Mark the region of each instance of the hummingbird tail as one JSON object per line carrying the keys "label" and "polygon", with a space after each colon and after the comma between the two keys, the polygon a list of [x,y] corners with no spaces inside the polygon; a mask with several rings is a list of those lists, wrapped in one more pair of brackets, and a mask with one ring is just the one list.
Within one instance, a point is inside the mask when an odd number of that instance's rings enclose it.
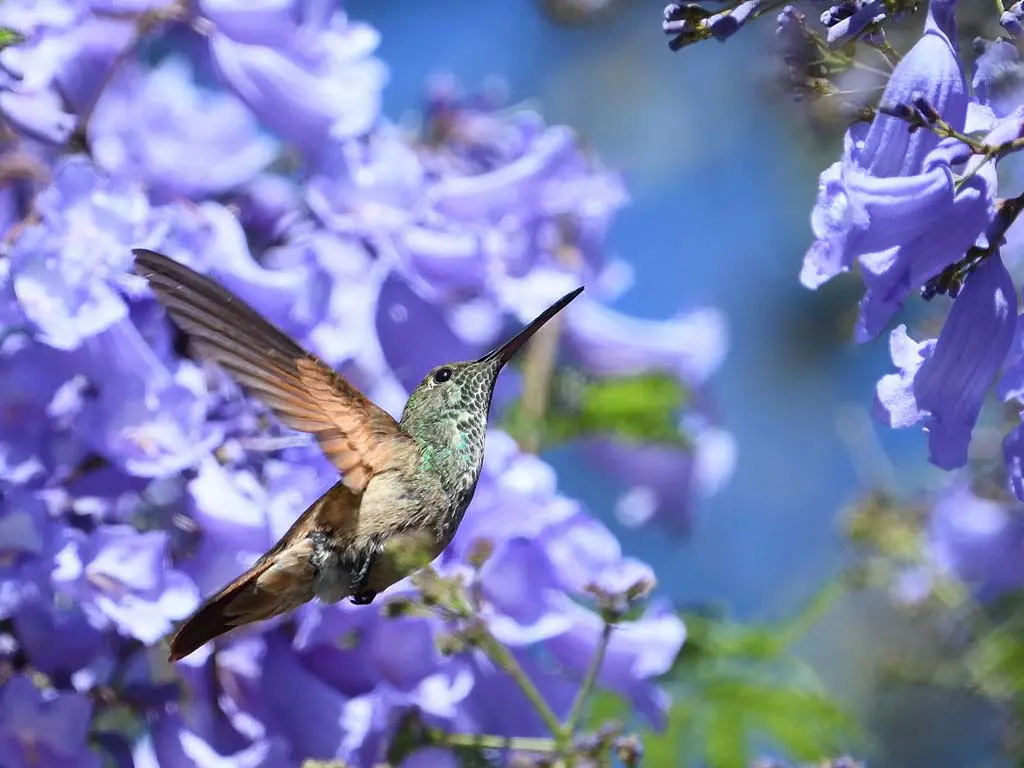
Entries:
{"label": "hummingbird tail", "polygon": [[189,655],[206,643],[244,625],[268,619],[295,609],[313,597],[313,574],[304,546],[263,557],[248,571],[209,599],[181,625],[171,640],[169,658],[173,663]]}

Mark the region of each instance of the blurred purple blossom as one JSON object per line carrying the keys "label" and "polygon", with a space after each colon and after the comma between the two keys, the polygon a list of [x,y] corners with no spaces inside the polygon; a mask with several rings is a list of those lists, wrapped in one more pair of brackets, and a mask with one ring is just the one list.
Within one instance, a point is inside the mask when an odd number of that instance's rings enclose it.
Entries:
{"label": "blurred purple blossom", "polygon": [[101,768],[103,759],[86,744],[92,711],[92,706],[88,698],[80,694],[39,690],[26,675],[18,675],[6,681],[0,691],[0,763],[11,768],[56,768],[60,766],[73,766],[77,768]]}
{"label": "blurred purple blossom", "polygon": [[1024,509],[1019,504],[982,496],[973,491],[963,478],[957,478],[948,486],[939,490],[930,509],[924,543],[925,563],[904,573],[897,584],[896,593],[901,600],[911,604],[917,603],[930,595],[936,577],[952,577],[968,586],[976,598],[982,601],[991,601],[1017,590],[1024,584],[1024,566],[1018,554],[1024,542]]}
{"label": "blurred purple blossom", "polygon": [[587,456],[598,466],[621,475],[629,485],[617,501],[615,514],[623,525],[635,527],[657,522],[678,533],[687,533],[691,522],[692,506],[694,501],[717,494],[731,477],[736,463],[738,447],[731,433],[701,418],[690,418],[680,425],[681,433],[695,435],[690,446],[663,444],[643,444],[616,437],[596,437],[588,439],[582,444]]}
{"label": "blurred purple blossom", "polygon": [[203,197],[220,193],[239,186],[253,178],[274,160],[279,151],[275,142],[268,136],[260,134],[258,125],[241,103],[222,92],[208,91],[195,84],[189,63],[177,58],[168,58],[153,70],[144,70],[140,65],[122,66],[98,102],[89,125],[89,144],[97,164],[113,175],[146,183],[155,198]]}
{"label": "blurred purple blossom", "polygon": [[162,531],[139,532],[127,525],[102,526],[89,535],[73,530],[68,530],[62,547],[55,557],[54,584],[59,591],[82,605],[93,626],[103,629],[109,622],[122,633],[151,645],[172,629],[171,621],[183,619],[198,606],[198,592],[193,582],[181,572],[170,568],[166,533]]}
{"label": "blurred purple blossom", "polygon": [[[371,764],[381,756],[402,714],[412,711],[434,726],[521,735],[536,731],[537,719],[504,674],[473,648],[441,653],[449,629],[435,616],[385,617],[383,610],[316,605],[229,637],[170,669],[154,661],[161,639],[207,595],[252,563],[338,475],[311,441],[282,428],[215,367],[199,364],[132,267],[132,247],[155,247],[221,282],[395,413],[424,372],[445,359],[474,358],[561,293],[585,281],[590,304],[564,325],[564,362],[597,377],[662,372],[687,389],[702,389],[725,355],[724,319],[710,308],[659,321],[633,319],[603,306],[629,286],[630,269],[605,253],[605,234],[627,195],[621,179],[585,150],[577,134],[526,109],[507,109],[497,88],[472,97],[435,87],[419,137],[385,121],[379,111],[387,69],[375,56],[379,34],[318,0],[203,0],[187,7],[145,0],[10,0],[0,5],[0,22],[23,32],[27,42],[0,52],[0,108],[19,137],[3,145],[3,156],[32,161],[34,171],[0,191],[6,257],[0,261],[0,609],[28,669],[48,675],[61,692],[38,691],[26,676],[11,677],[0,694],[0,764],[100,765],[86,736],[111,755],[141,766],[283,766],[318,756]],[[624,554],[613,534],[578,502],[559,493],[554,469],[494,428],[476,499],[455,541],[434,564],[440,575],[470,582],[486,625],[511,648],[561,714],[566,714],[602,635],[591,587],[619,592],[654,581],[649,568]],[[669,702],[658,678],[671,667],[686,636],[679,617],[658,597],[616,628],[598,684],[624,696],[649,723],[661,725]],[[647,463],[644,443],[626,447],[634,460],[623,481],[655,494],[658,510],[687,510],[694,497],[714,490],[731,469],[728,434],[704,414],[704,400],[679,418],[697,448]],[[129,712],[139,737],[104,730],[108,689]],[[495,419],[518,389],[511,370],[495,399]],[[149,44],[179,43],[190,40],[151,68]],[[71,129],[83,131],[88,154],[67,154]],[[425,749],[405,764],[434,764],[451,756]],[[414,594],[405,580],[381,597],[380,604]],[[483,541],[492,552],[482,567],[474,558]]]}
{"label": "blurred purple blossom", "polygon": [[96,335],[126,318],[128,307],[122,293],[132,290],[134,278],[128,275],[131,255],[126,247],[147,242],[157,234],[157,223],[142,188],[100,176],[85,157],[75,156],[61,162],[54,171],[53,183],[36,198],[36,211],[41,221],[25,228],[10,250],[10,286],[26,319],[35,326],[42,341],[60,350],[76,350],[86,338]]}
{"label": "blurred purple blossom", "polygon": [[690,386],[700,386],[718,369],[724,359],[728,345],[728,327],[724,315],[717,309],[705,308],[678,315],[667,321],[640,320],[626,315],[583,297],[567,316],[566,342],[568,349],[575,359],[585,370],[600,375],[626,376],[651,371],[663,372],[677,377]]}
{"label": "blurred purple blossom", "polygon": [[325,142],[362,136],[370,130],[379,116],[380,93],[387,80],[386,67],[372,55],[379,43],[379,34],[368,25],[349,21],[340,10],[325,18],[287,19],[280,11],[289,5],[313,7],[317,3],[301,3],[248,7],[232,2],[208,2],[203,3],[204,14],[217,28],[209,37],[212,57],[221,79],[252,111],[263,124],[310,157],[316,158]]}

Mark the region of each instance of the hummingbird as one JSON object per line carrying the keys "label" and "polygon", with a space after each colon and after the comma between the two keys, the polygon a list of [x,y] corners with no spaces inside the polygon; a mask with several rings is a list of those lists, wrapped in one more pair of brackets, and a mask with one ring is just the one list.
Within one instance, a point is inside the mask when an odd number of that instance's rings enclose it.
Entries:
{"label": "hummingbird", "polygon": [[315,598],[333,604],[348,596],[355,605],[370,605],[378,593],[437,558],[452,540],[475,493],[483,461],[486,430],[493,390],[502,368],[535,332],[585,290],[582,286],[564,295],[507,342],[475,361],[445,363],[429,371],[409,397],[398,422],[352,384],[216,281],[152,250],[133,249],[136,272],[143,276],[175,324],[188,336],[196,353],[226,370],[243,389],[263,402],[287,428],[314,435],[321,450],[340,472],[341,479],[316,500],[297,519],[277,543],[244,572],[205,601],[177,630],[170,641],[169,661],[181,660],[208,642],[239,627],[289,612]]}

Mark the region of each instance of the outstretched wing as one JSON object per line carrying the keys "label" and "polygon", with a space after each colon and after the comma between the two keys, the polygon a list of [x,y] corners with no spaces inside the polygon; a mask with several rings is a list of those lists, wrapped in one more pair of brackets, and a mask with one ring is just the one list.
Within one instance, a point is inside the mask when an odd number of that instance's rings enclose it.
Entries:
{"label": "outstretched wing", "polygon": [[176,324],[191,336],[198,352],[226,369],[242,387],[265,402],[283,423],[296,430],[314,434],[325,454],[343,474],[343,483],[355,492],[362,492],[373,475],[396,466],[404,452],[415,450],[415,443],[389,415],[317,357],[307,351],[257,313],[241,299],[207,277],[157,252],[134,248],[136,271],[145,278]]}

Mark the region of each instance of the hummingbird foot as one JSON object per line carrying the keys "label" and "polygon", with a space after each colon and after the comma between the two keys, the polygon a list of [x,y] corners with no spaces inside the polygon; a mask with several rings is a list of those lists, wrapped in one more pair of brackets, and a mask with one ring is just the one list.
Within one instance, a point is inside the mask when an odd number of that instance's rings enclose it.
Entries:
{"label": "hummingbird foot", "polygon": [[360,557],[357,566],[354,570],[354,574],[350,582],[351,602],[356,605],[369,605],[374,599],[377,593],[368,589],[368,585],[371,567],[374,559],[372,555],[368,553]]}

